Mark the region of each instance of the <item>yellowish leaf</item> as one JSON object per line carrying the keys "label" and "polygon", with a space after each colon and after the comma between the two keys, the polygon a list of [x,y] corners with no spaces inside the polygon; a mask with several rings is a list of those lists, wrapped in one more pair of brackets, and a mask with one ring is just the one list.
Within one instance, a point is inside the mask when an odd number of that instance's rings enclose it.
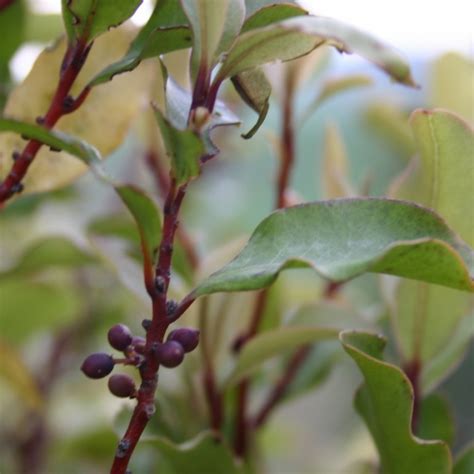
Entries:
{"label": "yellowish leaf", "polygon": [[[84,103],[77,111],[60,119],[55,128],[85,140],[95,146],[101,153],[105,157],[120,146],[130,128],[132,122],[146,105],[153,76],[153,65],[145,62],[134,71],[117,77],[110,82],[93,89]],[[3,115],[25,121],[32,122],[47,111],[57,83],[61,61],[66,47],[66,41],[64,37],[52,47],[45,49],[38,58],[26,79],[11,93]],[[68,184],[88,170],[82,162],[63,152],[54,152],[43,146],[24,179],[25,192],[48,191]],[[122,28],[112,31],[96,40],[84,67],[72,90],[72,95],[76,96],[93,76],[107,64],[116,60],[123,56],[133,38],[133,31]],[[17,135],[9,133],[0,134],[0,178],[7,174],[11,166],[11,152],[22,150],[26,142]]]}
{"label": "yellowish leaf", "polygon": [[341,197],[347,197],[356,195],[350,184],[348,178],[348,163],[344,143],[336,124],[331,124],[327,126],[325,133],[324,148],[322,168],[322,186],[325,198],[331,199]]}
{"label": "yellowish leaf", "polygon": [[17,393],[19,398],[31,409],[37,411],[41,410],[43,404],[43,400],[32,375],[21,359],[18,353],[9,345],[0,340],[0,378],[7,382],[9,387]]}

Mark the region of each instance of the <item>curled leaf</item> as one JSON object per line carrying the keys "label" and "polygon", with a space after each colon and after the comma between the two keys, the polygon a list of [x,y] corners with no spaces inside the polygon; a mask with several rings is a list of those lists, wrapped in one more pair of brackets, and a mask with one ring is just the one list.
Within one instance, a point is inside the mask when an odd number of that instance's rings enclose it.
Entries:
{"label": "curled leaf", "polygon": [[200,284],[192,293],[196,296],[222,291],[238,291],[253,290],[269,286],[277,277],[279,272],[287,268],[310,267],[330,281],[345,281],[366,272],[386,273],[426,281],[473,292],[474,252],[446,224],[441,218],[432,211],[408,202],[378,198],[356,198],[309,203],[277,211],[262,221],[254,232],[248,244],[235,259]]}

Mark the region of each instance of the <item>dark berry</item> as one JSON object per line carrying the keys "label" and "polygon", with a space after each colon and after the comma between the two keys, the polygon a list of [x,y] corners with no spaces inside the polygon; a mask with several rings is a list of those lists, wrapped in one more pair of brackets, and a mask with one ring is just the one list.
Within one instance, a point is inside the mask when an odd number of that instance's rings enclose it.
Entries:
{"label": "dark berry", "polygon": [[81,369],[86,376],[90,378],[97,379],[102,378],[106,376],[113,370],[114,366],[114,362],[113,358],[109,354],[103,353],[93,353],[86,358],[82,364]]}
{"label": "dark berry", "polygon": [[136,387],[134,382],[132,378],[128,375],[124,374],[113,374],[108,380],[108,387],[111,393],[116,396],[122,398],[133,397],[136,391]]}
{"label": "dark berry", "polygon": [[108,334],[108,340],[110,345],[115,349],[122,351],[126,349],[130,345],[132,341],[132,334],[129,328],[122,324],[117,324],[109,329]]}
{"label": "dark berry", "polygon": [[146,345],[146,339],[140,336],[134,336],[132,339],[131,344],[136,352],[140,354],[144,354]]}
{"label": "dark berry", "polygon": [[155,354],[157,359],[159,363],[168,368],[172,368],[177,366],[183,361],[184,357],[184,350],[183,346],[179,343],[175,341],[168,341],[161,344],[157,344],[154,348]]}
{"label": "dark berry", "polygon": [[180,328],[174,330],[168,335],[167,340],[170,341],[175,341],[179,343],[183,348],[185,352],[190,352],[194,350],[197,346],[199,342],[199,331],[194,329],[188,328]]}

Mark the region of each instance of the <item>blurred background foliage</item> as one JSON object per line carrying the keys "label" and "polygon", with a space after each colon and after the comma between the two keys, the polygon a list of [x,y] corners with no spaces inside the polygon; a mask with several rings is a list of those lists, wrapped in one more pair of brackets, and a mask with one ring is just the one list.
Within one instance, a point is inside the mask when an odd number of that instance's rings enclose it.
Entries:
{"label": "blurred background foliage", "polygon": [[[78,369],[84,356],[91,351],[108,350],[105,335],[111,325],[121,321],[141,335],[140,321],[148,315],[148,299],[142,284],[137,235],[129,215],[112,192],[87,173],[68,186],[49,193],[20,196],[0,213],[0,472],[95,473],[107,471],[117,439],[129,417],[133,403],[112,398],[104,381],[88,381]],[[414,75],[422,89],[412,91],[390,83],[380,73],[356,62],[346,67],[343,58],[324,49],[288,65],[270,66],[267,71],[274,90],[267,121],[250,142],[239,137],[254,124],[255,114],[243,106],[230,86],[224,92],[225,98],[243,122],[243,126],[220,133],[216,139],[222,151],[219,158],[205,167],[202,177],[191,184],[181,222],[197,248],[200,264],[194,273],[179,247],[175,258],[173,288],[176,297],[183,297],[203,275],[208,275],[236,253],[257,223],[272,210],[278,157],[281,104],[285,91],[282,78],[291,69],[296,78],[294,112],[297,137],[297,161],[292,181],[291,202],[352,195],[389,196],[392,184],[406,168],[416,149],[408,119],[410,112],[418,107],[449,109],[473,124],[473,62],[453,51],[430,61],[413,57]],[[363,423],[351,406],[360,375],[337,341],[315,344],[303,370],[292,384],[270,424],[257,438],[262,472],[369,473],[376,464],[375,448]],[[387,297],[395,280],[368,275],[347,283],[331,301],[322,301],[324,283],[310,271],[299,270],[282,274],[272,288],[262,330],[307,323],[323,325],[335,320],[344,328],[370,328],[388,336],[390,360],[397,361],[395,335],[389,320],[391,308]],[[141,443],[133,462],[134,472],[152,472],[160,461],[160,473],[182,472],[173,445],[150,435],[162,435],[175,444],[193,440],[187,452],[189,463],[195,463],[194,451],[205,453],[210,449],[209,438],[199,433],[209,425],[200,381],[201,355],[193,354],[178,371],[160,370],[157,415],[147,430],[150,440]],[[453,446],[455,454],[474,436],[474,408],[472,402],[474,350],[464,339],[455,360],[424,406],[420,434],[439,436]],[[25,2],[17,1],[0,13],[0,109],[15,84],[13,71],[20,50],[50,44],[64,29],[59,15],[34,13]],[[118,178],[139,184],[160,200],[146,161],[151,150],[163,157],[160,141],[150,129],[150,116],[141,105],[141,111],[133,116],[121,145],[107,157],[106,167]],[[219,380],[224,380],[234,362],[228,347],[247,322],[255,296],[250,293],[209,296],[211,351],[216,357]],[[254,388],[256,406],[289,357],[286,353],[261,366]],[[186,84],[186,51],[167,55],[167,67],[182,84]],[[198,326],[199,304],[194,305],[179,324]],[[157,62],[152,60],[146,65],[152,78],[159,73]],[[441,423],[442,433],[434,425],[439,416],[454,421]],[[461,319],[457,323],[472,331],[472,320]],[[228,396],[227,409],[235,402]],[[230,462],[222,451],[222,463]]]}

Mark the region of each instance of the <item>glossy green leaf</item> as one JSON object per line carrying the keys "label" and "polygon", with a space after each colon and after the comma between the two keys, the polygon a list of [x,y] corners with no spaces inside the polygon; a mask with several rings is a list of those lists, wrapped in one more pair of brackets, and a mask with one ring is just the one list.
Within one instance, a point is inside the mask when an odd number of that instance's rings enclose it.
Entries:
{"label": "glossy green leaf", "polygon": [[[446,111],[420,111],[412,114],[411,123],[419,153],[393,188],[398,197],[415,201],[440,213],[449,225],[470,245],[474,245],[474,226],[468,217],[472,212],[472,206],[467,197],[472,193],[472,178],[474,174],[474,134],[465,123],[456,116]],[[459,337],[455,336],[457,326],[472,310],[474,301],[470,296],[451,289],[406,281],[402,281],[399,286],[393,299],[392,312],[400,349],[405,360],[419,359],[422,367],[423,390],[431,389],[443,379],[443,370],[447,373],[451,367],[446,362],[457,363],[451,356],[456,353],[461,356],[473,331],[468,329]],[[462,344],[457,349],[454,344]],[[442,355],[447,350],[446,357]]]}
{"label": "glossy green leaf", "polygon": [[284,327],[262,333],[251,339],[243,348],[239,354],[236,364],[227,381],[228,386],[236,383],[245,376],[261,367],[263,363],[276,356],[281,355],[286,351],[300,347],[307,344],[329,339],[335,339],[339,333],[339,329],[329,328],[322,328],[307,326],[299,326],[295,327]]}
{"label": "glossy green leaf", "polygon": [[258,119],[256,123],[249,132],[242,134],[243,138],[248,139],[252,137],[258,130],[265,120],[269,107],[269,102],[272,90],[271,85],[264,73],[260,68],[243,72],[231,78],[233,84],[239,95],[244,101],[248,105],[259,114]]}
{"label": "glossy green leaf", "polygon": [[205,149],[203,141],[195,131],[187,129],[182,130],[175,127],[163,114],[159,108],[155,108],[155,114],[165,146],[167,154],[170,158],[173,175],[178,185],[186,182],[199,174],[200,170],[199,160],[204,155]]}
{"label": "glossy green leaf", "polygon": [[453,470],[453,474],[472,474],[474,471],[474,443],[472,443],[464,449],[457,458]]}
{"label": "glossy green leaf", "polygon": [[271,2],[271,4],[264,6],[253,13],[253,14],[246,18],[241,30],[241,34],[253,29],[264,27],[276,22],[298,16],[307,15],[307,11],[297,5],[288,3],[283,4],[279,4],[275,2]]}
{"label": "glossy green leaf", "polygon": [[89,253],[80,248],[67,238],[58,236],[46,238],[36,242],[26,249],[17,262],[10,268],[0,273],[0,277],[24,275],[35,273],[39,271],[46,270],[52,267],[77,267],[90,264],[96,262],[96,258]]}
{"label": "glossy green leaf", "polygon": [[222,440],[218,440],[211,432],[203,432],[193,439],[181,444],[175,444],[164,438],[158,437],[151,439],[147,439],[146,442],[156,447],[165,462],[171,469],[173,474],[192,474],[196,473],[217,474],[237,474],[242,472],[242,469],[238,467],[234,460],[230,450]]}
{"label": "glossy green leaf", "polygon": [[0,357],[1,361],[0,368],[0,379],[8,384],[9,388],[15,391],[18,400],[23,401],[31,410],[40,411],[44,406],[44,401],[39,389],[32,374],[21,358],[19,353],[13,347],[1,340],[0,341]]}
{"label": "glossy green leaf", "polygon": [[38,283],[22,279],[11,279],[3,279],[0,283],[0,306],[1,310],[0,327],[0,333],[6,341],[17,344],[24,342],[41,331],[53,331],[68,324],[78,316],[82,310],[82,302],[76,292],[68,284],[52,284]]}
{"label": "glossy green leaf", "polygon": [[199,70],[205,77],[209,77],[214,66],[222,53],[226,52],[240,31],[245,15],[245,5],[243,0],[181,0],[182,7],[188,18],[193,34],[193,49],[191,63],[193,82],[196,78]]}
{"label": "glossy green leaf", "polygon": [[444,441],[447,445],[451,446],[454,440],[455,432],[454,419],[447,400],[438,394],[431,394],[421,401],[419,411],[416,432],[416,436],[422,439],[434,439]]}
{"label": "glossy green leaf", "polygon": [[411,203],[381,198],[367,199],[359,198],[309,203],[275,212],[261,222],[254,232],[248,244],[234,260],[203,282],[194,290],[193,295],[197,296],[223,291],[242,291],[263,288],[272,284],[280,272],[286,268],[309,267],[325,278],[334,281],[345,281],[366,272],[386,273],[435,283],[469,291],[473,291],[472,274],[474,270],[474,252],[448,228],[443,220],[433,212]]}
{"label": "glossy green leaf", "polygon": [[383,349],[386,343],[382,337],[366,333],[345,331],[339,336],[344,349],[357,364],[364,378],[364,382],[357,392],[354,403],[356,409],[368,426],[379,452],[382,470],[386,474],[405,474],[426,473],[449,474],[451,470],[451,459],[448,447],[443,441],[425,441],[413,436],[410,426],[413,408],[413,390],[407,377],[398,367],[383,361]]}
{"label": "glossy green leaf", "polygon": [[120,60],[108,66],[95,76],[90,83],[91,86],[97,85],[110,80],[117,74],[132,70],[144,59],[157,56],[181,49],[190,47],[192,43],[191,33],[187,24],[187,20],[182,10],[178,1],[172,0],[159,0],[156,5],[154,10],[148,21],[142,28],[131,44],[129,49],[124,57]]}
{"label": "glossy green leaf", "polygon": [[50,131],[38,126],[8,119],[0,119],[0,131],[4,130],[13,131],[39,141],[51,147],[66,151],[86,163],[94,172],[98,178],[113,187],[136,221],[140,234],[143,253],[145,260],[151,263],[154,259],[154,253],[161,237],[161,220],[152,199],[136,187],[119,184],[111,179],[102,168],[100,155],[94,147],[82,141],[58,131]]}
{"label": "glossy green leaf", "polygon": [[141,4],[143,0],[62,0],[62,8],[63,18],[68,36],[69,40],[72,42],[80,38],[85,41],[89,42],[94,40],[98,36],[113,27],[118,26],[133,15],[135,11]]}
{"label": "glossy green leaf", "polygon": [[395,50],[369,35],[353,27],[333,19],[308,15],[289,19],[275,23],[267,27],[255,29],[241,35],[236,41],[228,53],[216,78],[216,82],[261,65],[278,60],[283,61],[290,60],[307,53],[319,45],[326,44],[336,47],[340,51],[355,53],[360,55],[388,73],[394,80],[409,85],[414,85],[409,68],[405,61]]}

